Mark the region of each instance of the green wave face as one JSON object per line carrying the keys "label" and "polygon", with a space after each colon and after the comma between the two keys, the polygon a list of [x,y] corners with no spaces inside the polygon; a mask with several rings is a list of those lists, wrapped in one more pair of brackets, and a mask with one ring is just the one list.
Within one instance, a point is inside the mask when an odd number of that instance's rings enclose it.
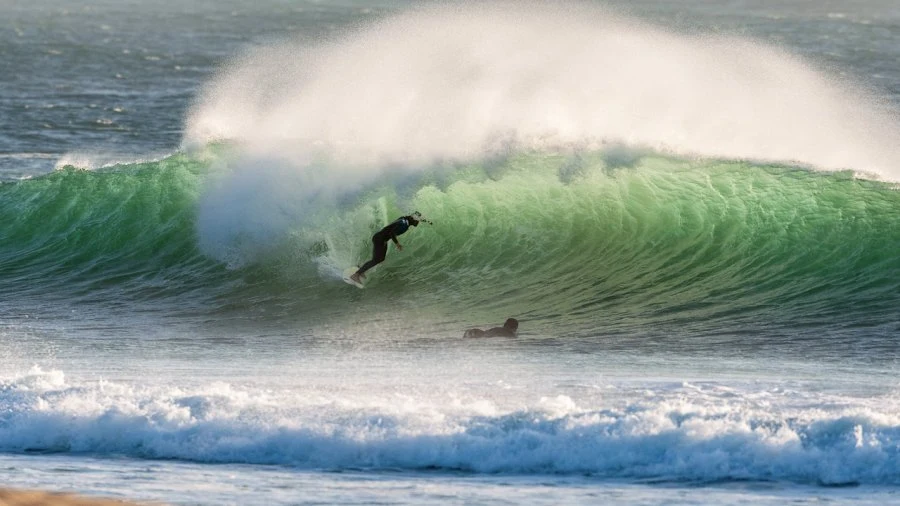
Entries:
{"label": "green wave face", "polygon": [[[692,160],[615,148],[587,153],[526,153],[454,167],[433,167],[423,171],[383,174],[345,194],[311,197],[299,215],[267,193],[261,197],[288,209],[278,217],[286,224],[279,234],[268,234],[251,261],[230,264],[203,245],[208,232],[203,213],[211,211],[218,230],[233,231],[229,241],[259,241],[234,227],[229,214],[209,210],[210,180],[227,176],[210,169],[210,164],[179,154],[158,162],[119,166],[94,172],[68,169],[43,177],[0,186],[0,273],[5,296],[74,297],[109,305],[124,300],[163,300],[210,314],[236,313],[307,321],[346,318],[349,306],[357,320],[410,314],[463,321],[498,321],[512,315],[529,322],[529,328],[554,333],[622,335],[638,332],[715,334],[733,332],[891,325],[896,322],[900,280],[900,195],[892,185],[855,178],[848,173],[820,173],[791,167],[716,160]],[[387,221],[417,209],[435,224],[423,224],[402,236],[403,252],[390,248],[387,260],[371,273],[365,291],[341,283],[339,271],[368,259],[371,234]]]}
{"label": "green wave face", "polygon": [[636,329],[718,331],[724,328],[837,325],[871,325],[895,319],[900,267],[898,193],[888,185],[856,179],[847,174],[825,174],[783,167],[719,161],[691,161],[651,156],[628,161],[629,166],[616,166],[618,156],[597,153],[580,157],[526,155],[508,161],[491,178],[463,178],[444,187],[425,186],[416,193],[410,205],[433,217],[436,226],[417,231],[408,240],[412,249],[372,281],[372,290],[388,283],[392,292],[409,290],[436,307],[450,300],[490,321],[514,314],[576,332],[630,332]]}
{"label": "green wave face", "polygon": [[0,185],[0,285],[5,296],[28,295],[53,299],[80,299],[107,302],[131,298],[153,298],[177,296],[192,284],[200,284],[207,273],[221,268],[201,255],[195,246],[194,211],[203,164],[180,155],[157,162],[122,165],[95,171],[81,170],[70,167],[42,177]]}

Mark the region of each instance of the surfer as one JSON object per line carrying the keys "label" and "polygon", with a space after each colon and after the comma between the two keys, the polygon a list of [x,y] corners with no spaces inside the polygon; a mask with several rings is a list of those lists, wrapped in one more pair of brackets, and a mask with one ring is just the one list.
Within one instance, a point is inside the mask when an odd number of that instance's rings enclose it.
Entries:
{"label": "surfer", "polygon": [[486,331],[478,328],[474,328],[466,330],[463,337],[466,338],[494,337],[517,337],[518,321],[513,318],[508,318],[502,327],[495,327],[491,328]]}
{"label": "surfer", "polygon": [[388,240],[393,241],[397,248],[402,251],[402,246],[396,237],[406,232],[410,226],[418,226],[419,222],[423,221],[420,214],[417,212],[412,215],[401,217],[380,230],[372,236],[373,250],[372,259],[365,263],[353,274],[349,278],[356,283],[361,283],[361,279],[366,271],[385,260]]}

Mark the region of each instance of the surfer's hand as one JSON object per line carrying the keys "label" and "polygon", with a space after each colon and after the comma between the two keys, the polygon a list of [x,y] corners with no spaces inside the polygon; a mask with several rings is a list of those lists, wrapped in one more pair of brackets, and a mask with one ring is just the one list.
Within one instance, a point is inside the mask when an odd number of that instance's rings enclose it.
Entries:
{"label": "surfer's hand", "polygon": [[403,248],[401,247],[403,246],[398,243],[396,244],[398,251],[402,251]]}

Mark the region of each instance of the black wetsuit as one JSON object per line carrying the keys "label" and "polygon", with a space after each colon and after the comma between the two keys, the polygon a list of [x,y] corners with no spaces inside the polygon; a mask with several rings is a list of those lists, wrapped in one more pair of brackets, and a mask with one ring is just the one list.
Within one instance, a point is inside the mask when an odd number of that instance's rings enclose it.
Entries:
{"label": "black wetsuit", "polygon": [[464,334],[463,338],[499,337],[517,337],[517,331],[504,327],[495,327],[485,331],[485,330],[475,328],[467,330]]}
{"label": "black wetsuit", "polygon": [[405,216],[396,220],[379,231],[372,236],[373,248],[373,252],[372,259],[368,261],[360,267],[356,274],[361,275],[376,265],[384,261],[387,251],[389,239],[396,241],[396,237],[406,232],[411,224],[413,226],[418,226],[418,221],[410,216]]}
{"label": "black wetsuit", "polygon": [[511,318],[506,321],[502,327],[495,327],[485,330],[474,328],[466,330],[463,337],[468,338],[495,337],[517,337],[518,321],[512,318]]}

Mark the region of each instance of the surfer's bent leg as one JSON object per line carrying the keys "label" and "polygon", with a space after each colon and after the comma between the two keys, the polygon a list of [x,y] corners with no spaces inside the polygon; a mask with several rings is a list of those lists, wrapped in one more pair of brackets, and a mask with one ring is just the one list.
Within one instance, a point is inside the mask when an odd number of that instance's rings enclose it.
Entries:
{"label": "surfer's bent leg", "polygon": [[377,234],[372,237],[373,247],[373,252],[372,259],[367,262],[354,274],[357,278],[365,272],[385,260],[387,251],[387,240],[378,234]]}

